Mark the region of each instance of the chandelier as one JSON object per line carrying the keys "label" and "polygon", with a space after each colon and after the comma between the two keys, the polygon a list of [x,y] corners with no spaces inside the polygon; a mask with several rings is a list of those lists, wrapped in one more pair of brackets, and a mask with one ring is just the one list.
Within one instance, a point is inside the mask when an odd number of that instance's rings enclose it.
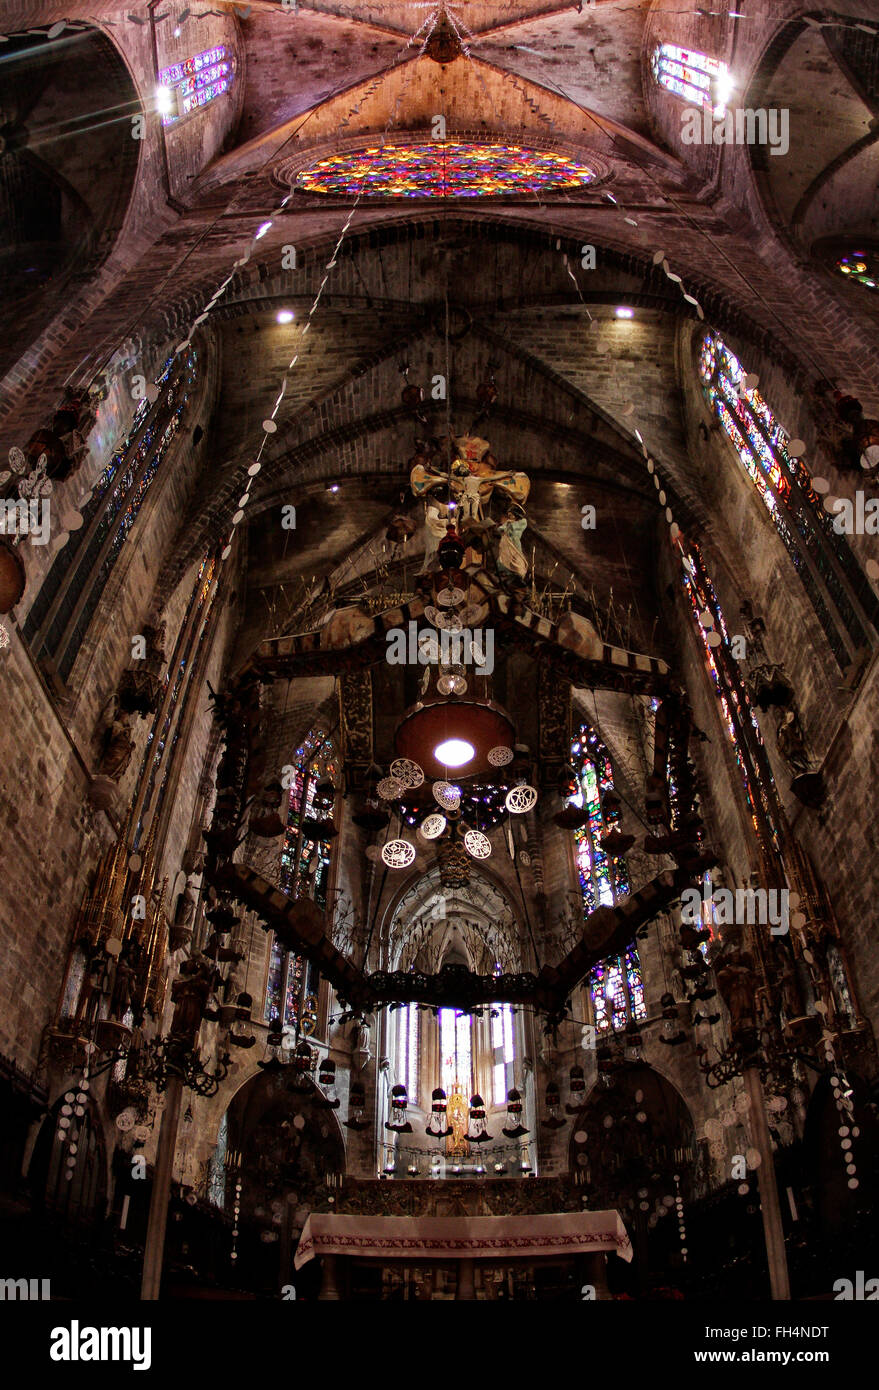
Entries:
{"label": "chandelier", "polygon": [[377,795],[394,808],[399,819],[400,835],[387,840],[381,850],[382,860],[389,869],[405,869],[416,859],[417,845],[403,834],[405,828],[412,828],[424,844],[436,844],[443,884],[448,887],[464,886],[469,880],[470,862],[486,860],[493,853],[489,834],[511,815],[522,815],[535,807],[539,793],[526,779],[531,768],[526,749],[499,745],[487,750],[488,767],[494,771],[494,777],[482,777],[468,784],[439,779],[428,785],[422,767],[411,759],[398,757],[390,766],[389,775],[377,782]]}

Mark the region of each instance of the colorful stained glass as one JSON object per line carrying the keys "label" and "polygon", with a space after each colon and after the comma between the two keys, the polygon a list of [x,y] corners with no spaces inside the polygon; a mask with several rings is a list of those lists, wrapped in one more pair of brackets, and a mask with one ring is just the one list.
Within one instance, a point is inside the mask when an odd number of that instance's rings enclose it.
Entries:
{"label": "colorful stained glass", "polygon": [[724,428],[792,560],[818,620],[841,669],[849,665],[850,655],[820,587],[829,595],[855,650],[867,644],[866,634],[854,608],[849,590],[854,593],[875,626],[879,620],[879,605],[845,539],[838,534],[813,487],[810,472],[801,459],[789,456],[789,437],[757,389],[746,387],[746,369],[715,333],[708,332],[703,341],[699,368],[706,399]]}
{"label": "colorful stained glass", "polygon": [[858,250],[840,257],[836,263],[837,271],[852,281],[856,281],[874,291],[879,289],[879,252],[872,250]]}
{"label": "colorful stained glass", "polygon": [[[729,633],[717,595],[705,570],[699,548],[695,544],[685,547],[681,542],[684,561],[682,581],[689,601],[697,631],[705,653],[707,665],[721,706],[722,718],[730,740],[750,809],[755,832],[761,834],[760,809],[772,836],[777,817],[773,781],[757,719],[741,677],[738,664],[731,651]],[[720,645],[712,647],[708,640],[710,629],[703,624],[701,616],[707,610],[712,616],[714,626],[721,637]],[[744,749],[749,738],[755,758],[746,758]]]}
{"label": "colorful stained glass", "polygon": [[326,157],[298,175],[297,185],[307,192],[348,196],[366,196],[400,198],[449,197],[488,197],[542,194],[584,187],[594,181],[593,170],[564,154],[514,145],[476,144],[451,142],[376,146]]}
{"label": "colorful stained glass", "polygon": [[472,1018],[468,1015],[458,1013],[454,1008],[441,1008],[439,1012],[439,1020],[441,1075],[440,1085],[450,1096],[456,1083],[460,1085],[466,1098],[472,1091]]}
{"label": "colorful stained glass", "polygon": [[[614,791],[613,768],[607,751],[591,727],[584,725],[572,746],[572,761],[578,776],[579,790],[567,799],[567,804],[585,808],[588,815],[587,825],[575,829],[575,850],[585,917],[600,905],[611,906],[630,891],[625,859],[607,854],[599,840],[613,829],[613,817],[603,809],[604,794]],[[596,1026],[600,1029],[625,1027],[629,1019],[638,1020],[647,1016],[637,948],[632,944],[624,955],[609,958],[595,966],[587,980],[593,1003]]]}
{"label": "colorful stained glass", "polygon": [[230,88],[233,79],[232,66],[225,47],[221,45],[159,71],[158,80],[160,88],[169,90],[160,99],[163,126],[170,126],[182,117],[203,106]]}
{"label": "colorful stained glass", "polygon": [[418,1049],[419,1013],[417,1005],[411,1003],[397,1011],[397,1041],[395,1079],[397,1083],[406,1085],[409,1103],[417,1106],[419,1101]]}
{"label": "colorful stained glass", "polygon": [[491,1021],[492,1073],[492,1088],[494,1105],[504,1105],[508,1091],[514,1086],[513,1071],[515,1058],[514,1039],[514,1024],[512,1006],[507,1003],[494,1005]]}
{"label": "colorful stained glass", "polygon": [[653,52],[651,63],[654,78],[664,88],[687,101],[713,110],[716,117],[723,117],[730,90],[728,67],[726,63],[694,50],[688,50],[669,43],[660,43]]}

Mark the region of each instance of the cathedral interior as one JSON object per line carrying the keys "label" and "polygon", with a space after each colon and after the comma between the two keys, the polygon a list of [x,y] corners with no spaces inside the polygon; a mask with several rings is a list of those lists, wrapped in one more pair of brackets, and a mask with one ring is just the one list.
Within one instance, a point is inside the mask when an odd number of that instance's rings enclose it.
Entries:
{"label": "cathedral interior", "polygon": [[879,8],[875,0],[746,0],[730,9],[652,0],[64,0],[11,0],[0,16],[0,1207],[5,1283],[49,1279],[53,1298],[173,1303],[248,1301],[816,1302],[875,1297],[879,1160],[879,352]]}

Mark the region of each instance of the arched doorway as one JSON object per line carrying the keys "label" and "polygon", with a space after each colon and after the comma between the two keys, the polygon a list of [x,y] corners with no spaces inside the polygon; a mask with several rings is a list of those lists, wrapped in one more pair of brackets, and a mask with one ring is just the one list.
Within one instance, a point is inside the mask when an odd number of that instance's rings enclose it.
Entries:
{"label": "arched doorway", "polygon": [[[50,1223],[62,1227],[70,1234],[85,1237],[95,1232],[106,1214],[107,1166],[103,1135],[88,1102],[83,1106],[75,1105],[75,1093],[65,1093],[55,1104],[39,1130],[29,1171],[29,1181],[35,1210],[42,1212]],[[70,1125],[59,1126],[61,1119],[71,1119]],[[79,1108],[84,1113],[75,1115]]]}
{"label": "arched doorway", "polygon": [[315,1085],[290,1080],[282,1071],[271,1070],[249,1080],[236,1095],[227,1110],[228,1152],[241,1155],[236,1169],[227,1168],[227,1211],[233,1207],[236,1185],[240,1183],[237,1247],[234,1282],[255,1292],[275,1294],[286,1284],[304,1285],[316,1274],[311,1265],[295,1275],[291,1266],[299,1236],[310,1211],[327,1200],[327,1175],[344,1172],[345,1156],[341,1132],[334,1112],[326,1107]]}
{"label": "arched doorway", "polygon": [[688,1107],[676,1089],[648,1065],[629,1066],[615,1076],[610,1087],[597,1083],[573,1122],[569,1151],[570,1170],[583,1188],[591,1208],[616,1208],[626,1222],[636,1255],[632,1272],[641,1290],[664,1279],[674,1280],[682,1267],[684,1244],[675,1218],[678,1196],[685,1205],[691,1196],[697,1152],[694,1125]]}

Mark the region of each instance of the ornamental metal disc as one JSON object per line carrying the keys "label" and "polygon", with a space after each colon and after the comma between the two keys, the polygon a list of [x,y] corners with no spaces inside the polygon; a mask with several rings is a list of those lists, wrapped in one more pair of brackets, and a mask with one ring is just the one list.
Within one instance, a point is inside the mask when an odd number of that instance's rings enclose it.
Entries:
{"label": "ornamental metal disc", "polygon": [[468,830],[464,837],[464,845],[469,854],[476,859],[485,859],[491,855],[492,847],[488,837],[478,830]]}
{"label": "ornamental metal disc", "polygon": [[489,750],[487,756],[488,762],[493,766],[498,767],[505,766],[513,760],[514,754],[512,749],[506,746],[499,745]]}
{"label": "ornamental metal disc", "polygon": [[511,788],[506,797],[505,804],[508,811],[515,814],[523,814],[532,809],[537,802],[538,796],[536,789],[528,785],[522,785]]}
{"label": "ornamental metal disc", "polygon": [[441,607],[448,608],[453,607],[462,602],[465,597],[465,591],[457,586],[444,588],[437,593],[437,602]]}
{"label": "ornamental metal disc", "polygon": [[424,820],[419,828],[422,836],[427,840],[433,840],[439,838],[442,834],[446,827],[446,818],[442,815],[438,813],[431,813]]}
{"label": "ornamental metal disc", "polygon": [[453,633],[460,633],[463,629],[463,623],[460,616],[454,613],[444,613],[434,610],[435,614],[435,624],[441,630]]}
{"label": "ornamental metal disc", "polygon": [[397,839],[386,842],[381,851],[383,861],[389,868],[400,869],[407,867],[414,861],[416,853],[415,847],[411,842],[401,839]]}
{"label": "ornamental metal disc", "polygon": [[402,783],[407,788],[414,788],[420,786],[424,781],[424,772],[416,761],[405,758],[398,758],[391,763],[389,768],[390,780],[395,779]]}
{"label": "ornamental metal disc", "polygon": [[433,794],[436,801],[446,810],[456,810],[460,807],[461,789],[455,785],[445,781],[438,781],[433,784]]}
{"label": "ornamental metal disc", "polygon": [[395,777],[388,777],[379,781],[377,785],[376,790],[380,798],[389,801],[395,800],[401,796],[405,789],[405,784],[399,779]]}
{"label": "ornamental metal disc", "polygon": [[439,626],[438,621],[441,616],[436,608],[432,605],[427,605],[424,610],[424,616],[428,622],[435,626]]}

